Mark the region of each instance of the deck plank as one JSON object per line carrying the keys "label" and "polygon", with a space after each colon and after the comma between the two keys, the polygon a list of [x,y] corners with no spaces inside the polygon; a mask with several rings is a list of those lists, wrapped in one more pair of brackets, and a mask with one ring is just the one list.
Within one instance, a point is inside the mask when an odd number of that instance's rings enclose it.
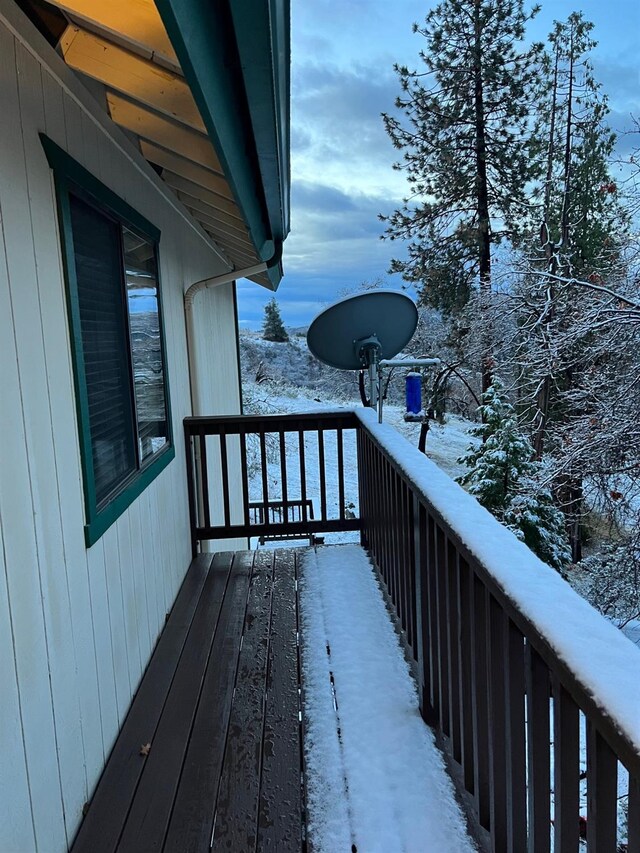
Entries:
{"label": "deck plank", "polygon": [[164,849],[173,853],[205,853],[209,852],[213,831],[214,813],[227,735],[249,589],[254,556],[252,552],[239,552],[234,558],[227,590],[216,628],[215,636],[180,780]]}
{"label": "deck plank", "polygon": [[[216,851],[301,851],[303,844],[303,795],[301,783],[301,744],[299,712],[299,668],[297,638],[296,550],[203,554],[193,561],[148,667],[73,847],[73,853],[145,853],[149,851],[208,853],[211,843]],[[151,743],[148,756],[140,756],[141,745]]]}
{"label": "deck plank", "polygon": [[205,673],[234,555],[226,552],[214,556],[169,693],[150,751],[144,762],[144,771],[137,788],[118,848],[119,853],[137,853],[162,849],[177,786]]}
{"label": "deck plank", "polygon": [[278,550],[275,554],[272,625],[269,652],[258,829],[257,851],[299,852],[302,848],[302,797],[301,774],[302,763],[299,712],[299,679],[297,633],[297,600],[296,581],[297,559],[295,550]]}
{"label": "deck plank", "polygon": [[261,551],[256,556],[245,622],[244,632],[221,779],[218,795],[213,844],[213,851],[255,850],[257,841],[257,827],[262,759],[262,744],[269,637],[271,626],[271,609],[273,578],[273,551]]}
{"label": "deck plank", "polygon": [[110,853],[115,850],[130,807],[131,802],[144,767],[144,761],[139,754],[141,745],[153,740],[163,706],[178,664],[211,563],[212,554],[203,554],[194,560],[185,577],[166,625],[158,640],[155,650],[91,801],[87,814],[80,827],[73,845],[73,853]]}

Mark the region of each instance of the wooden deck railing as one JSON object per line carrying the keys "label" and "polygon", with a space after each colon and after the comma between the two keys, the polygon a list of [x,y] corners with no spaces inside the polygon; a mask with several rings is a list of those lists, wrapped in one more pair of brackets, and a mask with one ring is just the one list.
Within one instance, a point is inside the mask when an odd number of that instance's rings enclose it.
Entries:
{"label": "wooden deck railing", "polygon": [[[492,852],[577,853],[585,837],[589,853],[640,853],[640,703],[633,713],[632,699],[613,709],[598,694],[603,674],[589,665],[575,666],[550,640],[549,626],[535,619],[524,595],[514,595],[483,550],[465,527],[476,518],[484,536],[506,543],[506,551],[530,562],[531,554],[455,485],[434,468],[429,476],[441,477],[442,496],[425,487],[425,460],[414,448],[400,447],[365,414],[326,413],[296,417],[187,419],[186,424],[194,541],[224,536],[259,535],[248,519],[247,435],[257,435],[264,501],[270,501],[267,468],[281,472],[280,498],[286,504],[290,491],[285,455],[288,433],[298,434],[301,499],[306,501],[310,459],[303,436],[316,433],[321,519],[259,525],[266,532],[306,532],[357,529],[378,570],[417,667],[422,715],[438,734],[449,757],[453,777],[472,816],[479,840]],[[224,446],[231,436],[241,436],[243,522],[230,524],[229,474],[222,472],[224,520],[212,526],[205,500],[201,522],[197,522],[196,468],[201,466],[201,489],[207,490],[207,436],[220,436],[219,457],[229,458]],[[339,472],[340,510],[332,520],[327,513],[326,473],[322,448],[326,430],[356,430],[360,520],[347,518],[344,509],[344,470]],[[603,637],[612,643],[612,663],[628,676],[630,694],[638,695],[640,672],[632,666],[636,650],[602,619]],[[568,606],[587,607],[551,573],[548,580]],[[627,791],[628,827],[619,830],[619,781]],[[276,459],[269,464],[266,435],[275,435]],[[337,464],[344,468],[342,437],[337,440]],[[460,519],[455,512],[456,500],[460,502]],[[199,445],[199,461],[193,451]]]}
{"label": "wooden deck railing", "polygon": [[[358,530],[361,524],[355,512],[346,506],[345,471],[345,444],[350,439],[354,442],[358,422],[354,412],[344,411],[298,415],[279,415],[228,417],[193,417],[184,419],[192,545],[194,555],[199,541],[220,539],[275,536],[296,538],[318,533]],[[337,473],[336,489],[328,490],[328,482],[334,469]],[[336,457],[329,466],[327,457],[329,453]],[[327,498],[334,491],[336,500],[332,502]]]}

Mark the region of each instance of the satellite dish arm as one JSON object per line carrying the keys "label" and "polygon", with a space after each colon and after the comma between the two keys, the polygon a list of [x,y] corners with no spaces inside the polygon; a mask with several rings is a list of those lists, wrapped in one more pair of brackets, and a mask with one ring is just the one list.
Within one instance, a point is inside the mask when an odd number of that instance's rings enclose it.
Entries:
{"label": "satellite dish arm", "polygon": [[363,407],[371,407],[371,401],[368,399],[366,391],[366,382],[365,375],[366,371],[361,369],[358,374],[358,383],[360,396]]}

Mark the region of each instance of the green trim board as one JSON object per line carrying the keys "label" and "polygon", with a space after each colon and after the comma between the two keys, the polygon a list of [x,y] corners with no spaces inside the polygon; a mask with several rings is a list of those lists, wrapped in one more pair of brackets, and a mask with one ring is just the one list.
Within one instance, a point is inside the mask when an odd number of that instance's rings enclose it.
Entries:
{"label": "green trim board", "polygon": [[[162,291],[157,251],[160,238],[160,230],[113,192],[45,135],[39,134],[49,164],[53,171],[61,239],[61,248],[66,292],[80,449],[81,465],[84,489],[85,523],[84,531],[86,547],[93,545],[103,534],[175,457],[163,316]],[[70,193],[87,198],[94,203],[98,211],[102,210],[152,243],[156,250],[158,314],[163,371],[164,394],[167,422],[167,442],[165,447],[140,464],[132,474],[123,481],[104,506],[98,507],[90,426],[89,401],[81,325],[81,317],[71,216]],[[133,429],[137,440],[137,422],[134,417]]]}
{"label": "green trim board", "polygon": [[[268,261],[287,235],[289,228],[289,114],[289,0],[272,0],[267,4],[246,3],[241,0],[157,0],[156,4],[235,197],[245,219],[252,241],[261,260]],[[283,274],[279,264],[269,271],[269,279],[274,290]],[[283,11],[274,17],[275,9]]]}
{"label": "green trim board", "polygon": [[[289,0],[271,0],[257,4],[252,0],[235,0],[230,5],[236,35],[241,66],[250,109],[250,115],[271,226],[276,240],[283,241],[289,231],[290,200],[289,193],[289,141],[290,41],[289,37],[290,5]],[[270,39],[265,38],[265,33],[270,33]]]}
{"label": "green trim board", "polygon": [[76,184],[115,216],[131,226],[155,243],[160,243],[160,230],[152,223],[110,189],[48,137],[40,132],[40,137],[48,162],[56,177],[63,176],[66,180]]}

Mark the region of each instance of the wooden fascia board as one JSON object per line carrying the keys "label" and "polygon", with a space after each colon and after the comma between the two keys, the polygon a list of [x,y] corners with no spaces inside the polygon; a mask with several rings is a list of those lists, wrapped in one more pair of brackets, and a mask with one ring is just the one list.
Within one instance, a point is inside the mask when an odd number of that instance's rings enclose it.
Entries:
{"label": "wooden fascia board", "polygon": [[[251,0],[235,0],[230,6],[235,28],[242,70],[251,110],[251,118],[267,205],[273,233],[282,240],[287,236],[289,229],[289,187],[290,181],[289,150],[290,41],[289,36],[290,0],[270,0],[257,4]],[[265,39],[265,33],[271,34]]]}
{"label": "wooden fascia board", "polygon": [[208,0],[156,0],[157,7],[222,165],[243,215],[259,258],[266,261],[274,255],[275,246],[253,134],[251,112],[255,105],[248,102],[240,60],[234,24],[226,3],[213,3]]}

